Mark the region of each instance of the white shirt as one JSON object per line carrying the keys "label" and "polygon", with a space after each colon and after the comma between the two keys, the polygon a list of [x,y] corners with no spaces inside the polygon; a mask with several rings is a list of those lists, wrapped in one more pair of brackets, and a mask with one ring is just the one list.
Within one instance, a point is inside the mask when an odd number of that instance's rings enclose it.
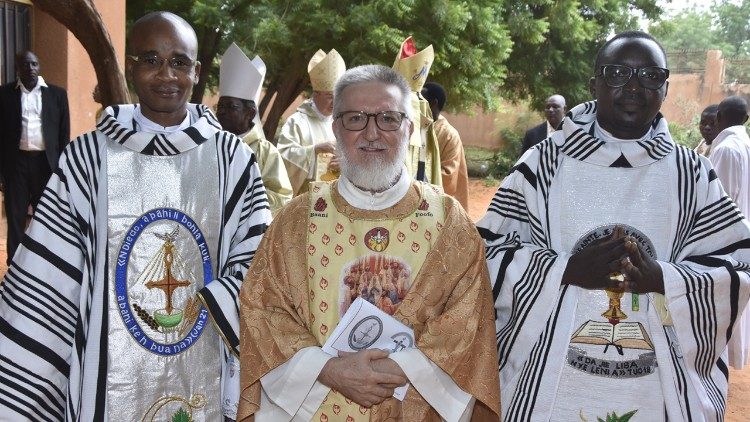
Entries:
{"label": "white shirt", "polygon": [[727,194],[732,198],[743,214],[747,217],[750,213],[750,139],[744,126],[738,125],[723,129],[712,143],[712,149],[709,158]]}
{"label": "white shirt", "polygon": [[195,123],[191,121],[191,113],[187,113],[183,121],[178,125],[166,127],[154,122],[143,115],[141,109],[140,105],[136,106],[133,118],[134,119],[137,130],[156,134],[170,134],[184,129]]}
{"label": "white shirt", "polygon": [[41,87],[48,87],[43,78],[39,75],[37,85],[29,91],[19,79],[16,86],[21,89],[21,127],[21,133],[19,149],[25,151],[45,151],[45,145],[43,137],[41,116],[42,110],[42,98]]}

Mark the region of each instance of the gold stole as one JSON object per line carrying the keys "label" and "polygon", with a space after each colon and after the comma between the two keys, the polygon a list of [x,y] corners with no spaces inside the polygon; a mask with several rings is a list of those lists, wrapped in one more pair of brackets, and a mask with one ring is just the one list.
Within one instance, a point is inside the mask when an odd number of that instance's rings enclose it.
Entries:
{"label": "gold stole", "polygon": [[[403,219],[393,220],[350,220],[336,210],[331,193],[331,183],[316,182],[311,184],[309,224],[307,238],[307,262],[310,297],[311,331],[321,346],[326,341],[352,301],[361,295],[387,313],[392,315],[408,291],[439,234],[445,220],[443,199],[434,189],[424,189],[424,185],[419,184],[421,201],[414,211]],[[352,421],[370,421],[370,410],[358,405],[332,389],[313,418],[316,422],[334,419]]]}
{"label": "gold stole", "polygon": [[419,161],[425,161],[425,174],[429,183],[440,186],[442,185],[441,163],[438,143],[434,128],[434,122],[432,116],[432,112],[427,101],[415,92],[412,92],[411,98],[412,108],[412,119],[414,123],[414,129],[409,141],[408,152],[405,164],[412,178],[416,179]]}

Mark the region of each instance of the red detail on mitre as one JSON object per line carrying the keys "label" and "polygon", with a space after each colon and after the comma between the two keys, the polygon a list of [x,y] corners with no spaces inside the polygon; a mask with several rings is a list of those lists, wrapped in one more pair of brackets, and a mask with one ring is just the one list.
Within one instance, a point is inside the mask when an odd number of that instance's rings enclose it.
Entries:
{"label": "red detail on mitre", "polygon": [[409,36],[402,44],[401,48],[400,57],[402,59],[414,56],[417,52],[416,46],[412,37],[413,36]]}

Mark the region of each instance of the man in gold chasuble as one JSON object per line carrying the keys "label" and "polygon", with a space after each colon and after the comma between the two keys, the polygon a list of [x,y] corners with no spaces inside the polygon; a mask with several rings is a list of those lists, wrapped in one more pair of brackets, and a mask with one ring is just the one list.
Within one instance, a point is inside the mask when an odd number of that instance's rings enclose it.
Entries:
{"label": "man in gold chasuble", "polygon": [[[483,259],[484,248],[476,230],[459,203],[434,186],[413,180],[404,164],[412,130],[411,89],[403,77],[385,66],[367,65],[348,70],[335,85],[332,125],[342,174],[337,181],[312,183],[308,192],[293,199],[276,217],[262,241],[247,277],[254,284],[241,290],[241,356],[253,365],[242,365],[239,420],[304,420],[379,421],[384,420],[429,421],[498,420],[500,407],[490,285]],[[415,346],[397,351],[366,349],[331,357],[321,349],[355,298],[367,300],[414,331]],[[394,388],[409,383],[403,402],[393,397]]]}

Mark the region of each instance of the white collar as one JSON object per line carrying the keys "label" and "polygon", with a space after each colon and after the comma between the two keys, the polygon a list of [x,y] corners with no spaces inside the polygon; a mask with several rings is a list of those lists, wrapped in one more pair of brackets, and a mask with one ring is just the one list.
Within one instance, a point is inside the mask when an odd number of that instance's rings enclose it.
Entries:
{"label": "white collar", "polygon": [[170,134],[185,129],[191,125],[191,114],[188,112],[182,122],[178,125],[166,127],[154,122],[146,117],[142,114],[140,104],[135,109],[133,117],[139,131],[157,134]]}
{"label": "white collar", "polygon": [[635,142],[644,141],[653,138],[653,127],[650,127],[648,131],[644,135],[639,138],[635,139],[624,139],[618,138],[613,135],[609,132],[600,126],[597,119],[594,128],[594,136],[606,142],[618,141],[623,142]]}
{"label": "white collar", "polygon": [[337,183],[338,190],[342,197],[353,207],[366,210],[377,211],[389,208],[395,205],[405,197],[411,185],[411,180],[404,165],[399,178],[393,186],[382,192],[374,193],[362,190],[355,186],[347,179],[342,175]]}
{"label": "white collar", "polygon": [[26,88],[23,84],[19,78],[17,81],[16,87],[21,88],[22,92],[29,93],[35,91],[37,91],[41,89],[40,87],[48,87],[48,86],[42,76],[38,76],[38,80],[36,86],[30,90],[26,89]]}

